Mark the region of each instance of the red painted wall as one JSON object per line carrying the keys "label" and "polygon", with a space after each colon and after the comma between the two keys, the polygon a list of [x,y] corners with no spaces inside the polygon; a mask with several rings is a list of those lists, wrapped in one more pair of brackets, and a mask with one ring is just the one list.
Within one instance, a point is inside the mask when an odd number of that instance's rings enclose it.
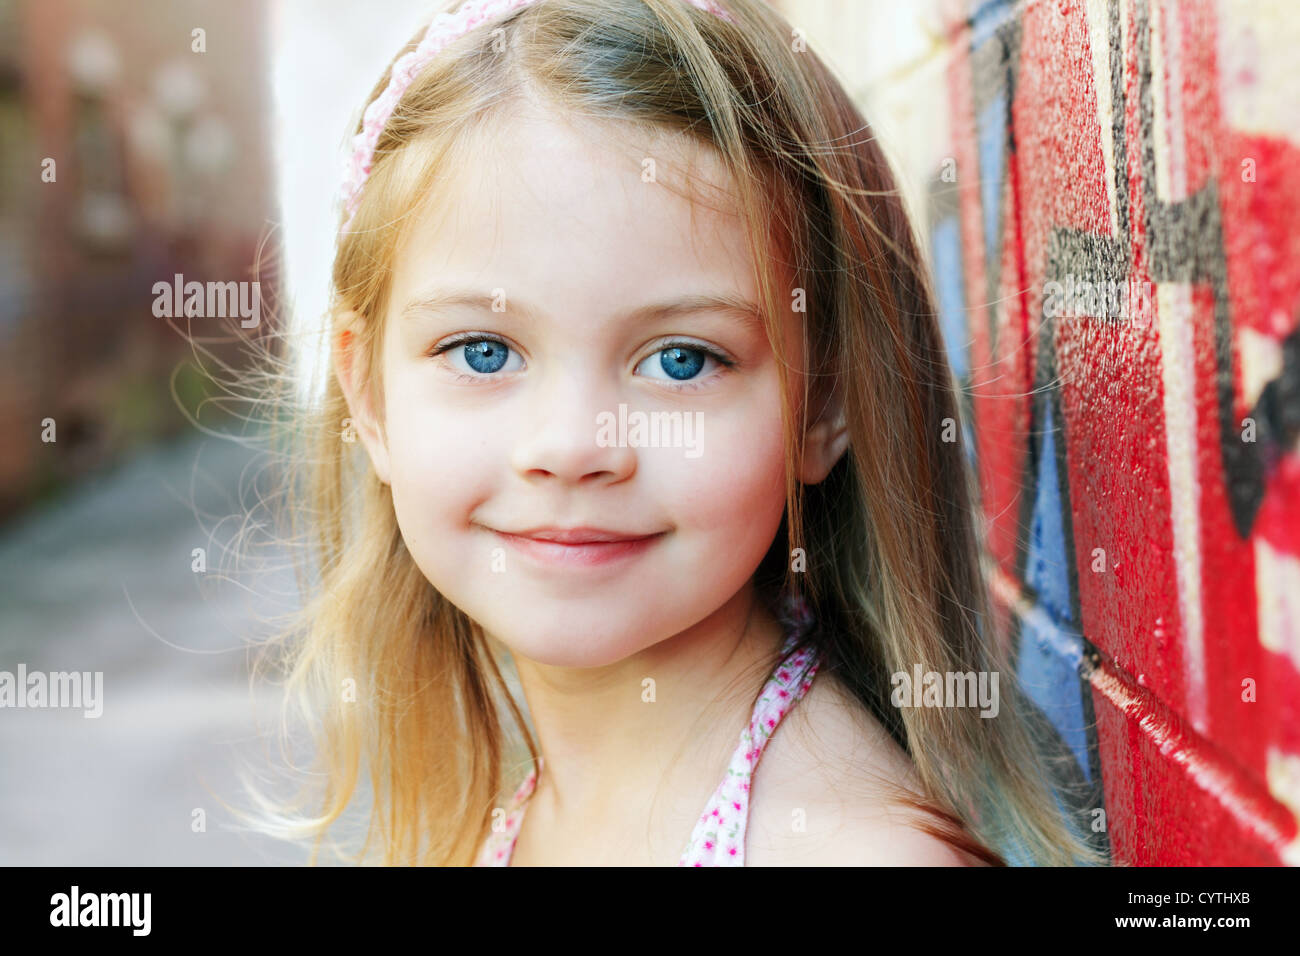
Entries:
{"label": "red painted wall", "polygon": [[[1096,826],[1117,861],[1134,865],[1300,863],[1300,334],[1300,69],[1278,74],[1300,7],[1191,0],[1052,0],[964,6],[947,22],[944,78],[953,162],[933,176],[930,235],[953,368],[970,390],[969,410],[1006,636],[1017,645],[1022,676],[1104,796]],[[1065,297],[1082,282],[1150,295],[1115,303]]]}

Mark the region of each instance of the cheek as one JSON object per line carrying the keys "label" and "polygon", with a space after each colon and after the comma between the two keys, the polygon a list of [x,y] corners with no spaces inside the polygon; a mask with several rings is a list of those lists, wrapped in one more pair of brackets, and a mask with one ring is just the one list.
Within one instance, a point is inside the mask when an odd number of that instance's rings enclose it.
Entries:
{"label": "cheek", "polygon": [[785,507],[785,454],[779,407],[766,408],[759,402],[741,404],[739,414],[705,415],[702,424],[702,452],[698,458],[682,458],[679,450],[671,460],[671,477],[664,479],[673,483],[670,509],[683,528],[718,539],[719,559],[733,550],[737,557],[757,549],[760,555],[767,550]]}
{"label": "cheek", "polygon": [[457,409],[431,400],[410,382],[397,377],[386,392],[387,428],[392,496],[398,522],[413,554],[419,550],[425,533],[437,530],[445,531],[471,510],[470,504],[486,495],[485,486],[501,456],[493,431],[485,428],[480,420]]}

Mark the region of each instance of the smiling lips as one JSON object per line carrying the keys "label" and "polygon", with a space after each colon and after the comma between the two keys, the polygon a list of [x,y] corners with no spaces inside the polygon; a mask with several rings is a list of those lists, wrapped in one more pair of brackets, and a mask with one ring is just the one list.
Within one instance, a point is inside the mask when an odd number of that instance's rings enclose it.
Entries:
{"label": "smiling lips", "polygon": [[644,535],[588,527],[566,528],[539,528],[517,533],[493,532],[517,551],[545,564],[574,567],[587,567],[603,565],[644,553],[664,532]]}

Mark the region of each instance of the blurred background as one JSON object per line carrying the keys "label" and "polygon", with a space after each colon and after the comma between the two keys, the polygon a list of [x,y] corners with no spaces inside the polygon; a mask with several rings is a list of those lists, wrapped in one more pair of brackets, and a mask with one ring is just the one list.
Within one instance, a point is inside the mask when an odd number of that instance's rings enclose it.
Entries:
{"label": "blurred background", "polygon": [[[983,495],[1000,635],[1013,646],[1019,675],[1100,797],[1087,819],[1116,861],[1134,864],[1300,863],[1300,143],[1300,14],[1289,0],[771,0],[792,24],[791,44],[821,53],[861,106],[894,165],[934,271],[943,335],[964,396],[965,429]],[[195,282],[260,293],[260,323],[247,336],[312,329],[325,304],[344,142],[382,68],[428,13],[411,0],[0,0],[0,672],[103,672],[103,716],[87,720],[78,709],[0,708],[0,864],[236,864],[304,861],[305,851],[238,832],[214,795],[239,803],[234,766],[273,750],[274,693],[249,687],[245,643],[293,603],[293,584],[273,552],[249,579],[228,575],[230,544],[264,477],[245,429],[199,370],[181,318],[160,316],[156,285]],[[1152,283],[1158,320],[1139,328],[1103,318],[1057,325],[1043,317],[1044,284],[1069,275]],[[230,320],[188,319],[213,362],[239,367],[246,354]]]}
{"label": "blurred background", "polygon": [[[210,401],[219,391],[199,370],[246,362],[243,337],[269,334],[303,316],[319,315],[325,298],[342,143],[368,89],[424,12],[420,4],[153,0],[0,0],[0,664],[0,670],[104,672],[102,717],[66,709],[0,708],[0,864],[228,864],[304,860],[298,849],[237,833],[213,794],[238,804],[235,762],[279,745],[267,736],[279,700],[250,690],[244,641],[265,633],[263,618],[292,606],[293,582],[274,553],[235,576],[229,547],[259,488],[261,460],[244,437],[246,409]],[[187,319],[207,355],[197,356],[183,335],[187,318],[159,314],[155,283],[173,284],[234,283],[251,305],[251,283],[258,282],[262,325],[241,334],[231,311]]]}

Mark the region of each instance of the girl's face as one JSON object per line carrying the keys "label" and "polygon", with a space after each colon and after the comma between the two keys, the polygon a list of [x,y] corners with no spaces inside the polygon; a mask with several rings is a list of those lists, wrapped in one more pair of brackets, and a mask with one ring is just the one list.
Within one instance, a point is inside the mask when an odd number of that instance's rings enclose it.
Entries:
{"label": "girl's face", "polygon": [[[411,556],[435,588],[518,654],[544,665],[591,667],[613,663],[702,622],[745,588],[778,531],[786,499],[778,364],[757,314],[757,286],[741,221],[697,206],[644,173],[649,166],[539,114],[530,114],[476,152],[476,164],[420,212],[396,259],[382,350],[384,434],[345,383],[357,425],[381,479],[390,484],[397,520]],[[579,546],[531,541],[524,533],[573,528],[598,529],[627,541]],[[787,315],[787,352],[801,362],[799,315]],[[667,145],[645,144],[662,180],[670,160]],[[707,156],[695,154],[713,183],[720,182]]]}

